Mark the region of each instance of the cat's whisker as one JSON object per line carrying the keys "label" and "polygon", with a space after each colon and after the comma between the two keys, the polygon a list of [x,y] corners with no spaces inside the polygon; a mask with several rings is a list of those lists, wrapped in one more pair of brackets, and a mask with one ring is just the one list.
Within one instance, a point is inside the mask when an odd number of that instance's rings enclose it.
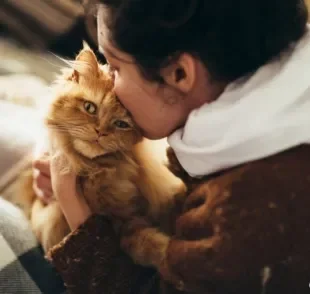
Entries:
{"label": "cat's whisker", "polygon": [[73,128],[73,127],[76,128],[76,126],[75,125],[70,123],[70,121],[66,121],[66,124],[60,124],[56,122],[51,121],[51,122],[48,123],[47,126],[50,127],[60,128],[69,130]]}
{"label": "cat's whisker", "polygon": [[49,124],[46,126],[50,127],[59,128],[65,129],[68,129],[68,127],[64,125],[56,124]]}
{"label": "cat's whisker", "polygon": [[[57,68],[62,69],[65,63],[63,64],[56,64],[52,62],[51,61],[51,60],[45,57],[40,57],[41,59],[45,61],[49,64]],[[61,60],[61,58],[58,58],[60,57],[50,51],[47,51],[51,54],[54,55],[57,59]]]}
{"label": "cat's whisker", "polygon": [[[48,51],[48,52],[58,59],[62,61],[64,64],[69,65],[70,65],[70,63],[71,61],[61,57],[58,55],[50,51]],[[62,66],[59,67],[62,68],[63,68],[63,64]]]}
{"label": "cat's whisker", "polygon": [[68,133],[68,131],[63,129],[53,128],[49,128],[49,130],[54,131],[55,131],[63,133]]}
{"label": "cat's whisker", "polygon": [[48,127],[49,130],[54,131],[65,133],[68,133],[68,129],[61,128],[55,127]]}
{"label": "cat's whisker", "polygon": [[84,125],[79,126],[76,128],[81,129],[88,131],[89,129],[89,127]]}
{"label": "cat's whisker", "polygon": [[67,120],[66,123],[68,126],[73,127],[81,127],[86,123],[85,120],[80,120],[76,119],[71,121],[69,120]]}
{"label": "cat's whisker", "polygon": [[92,70],[92,66],[87,62],[79,60],[68,60],[59,56],[58,56],[54,54],[55,57],[59,59],[71,68],[79,72],[79,73],[83,73],[86,74],[91,72]]}
{"label": "cat's whisker", "polygon": [[79,132],[89,133],[91,131],[86,127],[74,127],[74,131]]}
{"label": "cat's whisker", "polygon": [[85,130],[81,129],[79,129],[73,128],[68,131],[72,134],[78,134],[89,135],[89,131],[84,129]]}
{"label": "cat's whisker", "polygon": [[64,126],[58,125],[48,125],[47,127],[50,129],[66,130],[68,130],[70,129]]}

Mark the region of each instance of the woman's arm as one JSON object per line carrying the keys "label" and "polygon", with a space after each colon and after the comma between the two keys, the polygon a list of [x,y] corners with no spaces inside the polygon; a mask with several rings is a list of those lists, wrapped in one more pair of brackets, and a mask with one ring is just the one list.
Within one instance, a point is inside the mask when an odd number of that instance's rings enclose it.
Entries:
{"label": "woman's arm", "polygon": [[[55,197],[58,201],[72,231],[62,242],[54,247],[48,252],[47,257],[54,265],[62,277],[65,283],[69,293],[101,293],[130,294],[157,293],[158,276],[154,270],[142,267],[134,263],[121,249],[119,244],[119,240],[114,231],[110,222],[105,218],[101,216],[92,214],[84,198],[77,194],[76,189],[76,176],[71,173],[64,173],[61,169],[61,165],[59,161],[54,159],[50,162],[45,158],[34,161],[34,167],[39,171],[39,176],[35,178],[34,185],[39,190],[43,190],[45,196],[47,190],[52,190]],[[41,181],[42,176],[45,176],[45,181]],[[52,185],[49,183],[52,179]]]}
{"label": "woman's arm", "polygon": [[120,249],[118,239],[115,235],[111,224],[103,216],[93,215],[87,219],[85,223],[68,235],[64,240],[49,251],[48,258],[54,265],[62,277],[65,283],[69,293],[90,293],[109,293],[126,294],[133,293],[137,294],[142,293],[157,293],[158,277],[153,270],[144,268],[136,264]]}

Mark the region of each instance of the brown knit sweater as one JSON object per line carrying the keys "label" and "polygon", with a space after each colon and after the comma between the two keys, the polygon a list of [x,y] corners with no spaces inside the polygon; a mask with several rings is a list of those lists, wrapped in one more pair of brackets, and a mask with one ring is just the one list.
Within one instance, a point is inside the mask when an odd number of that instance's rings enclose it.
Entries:
{"label": "brown knit sweater", "polygon": [[175,229],[176,233],[170,244],[166,263],[158,275],[151,269],[143,268],[135,264],[119,249],[119,243],[108,221],[99,216],[93,216],[77,230],[73,232],[60,244],[52,249],[48,256],[62,276],[70,293],[146,294],[153,293],[209,293],[286,294],[302,294],[310,293],[309,285],[310,279],[310,146],[301,146],[285,152],[235,168],[207,179],[203,179],[198,187],[187,197],[182,214],[176,220]]}

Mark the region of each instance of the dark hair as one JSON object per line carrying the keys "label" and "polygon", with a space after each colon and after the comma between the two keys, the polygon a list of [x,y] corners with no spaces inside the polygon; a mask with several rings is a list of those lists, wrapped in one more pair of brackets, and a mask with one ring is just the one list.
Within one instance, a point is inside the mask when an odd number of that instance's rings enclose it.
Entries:
{"label": "dark hair", "polygon": [[100,0],[108,10],[108,18],[105,20],[110,31],[110,37],[115,46],[121,50],[133,56],[144,74],[151,79],[159,79],[159,70],[181,53],[188,52],[199,58],[206,66],[213,78],[217,80],[232,81],[254,71],[289,47],[302,37],[305,32],[308,14],[304,0],[167,0]]}

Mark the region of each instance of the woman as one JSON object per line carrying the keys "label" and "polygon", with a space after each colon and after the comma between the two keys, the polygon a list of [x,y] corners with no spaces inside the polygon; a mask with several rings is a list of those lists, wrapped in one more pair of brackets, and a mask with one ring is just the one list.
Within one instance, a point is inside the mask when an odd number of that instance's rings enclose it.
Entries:
{"label": "woman", "polygon": [[40,171],[35,183],[38,194],[47,198],[54,192],[73,232],[50,252],[50,259],[59,272],[71,293],[158,293],[159,286],[168,293],[307,293],[310,280],[310,228],[309,199],[310,153],[309,143],[310,111],[310,76],[306,65],[310,60],[310,34],[306,24],[307,14],[305,2],[297,0],[222,1],[130,0],[114,1],[102,0],[98,8],[98,33],[99,47],[115,73],[115,92],[148,138],[157,139],[167,136],[180,164],[189,175],[200,179],[200,184],[187,196],[182,214],[178,217],[175,227],[176,234],[169,246],[167,259],[158,274],[134,264],[119,248],[117,239],[108,221],[102,217],[93,215],[86,203],[75,191],[75,174],[59,175],[57,163],[39,160],[33,165]]}

